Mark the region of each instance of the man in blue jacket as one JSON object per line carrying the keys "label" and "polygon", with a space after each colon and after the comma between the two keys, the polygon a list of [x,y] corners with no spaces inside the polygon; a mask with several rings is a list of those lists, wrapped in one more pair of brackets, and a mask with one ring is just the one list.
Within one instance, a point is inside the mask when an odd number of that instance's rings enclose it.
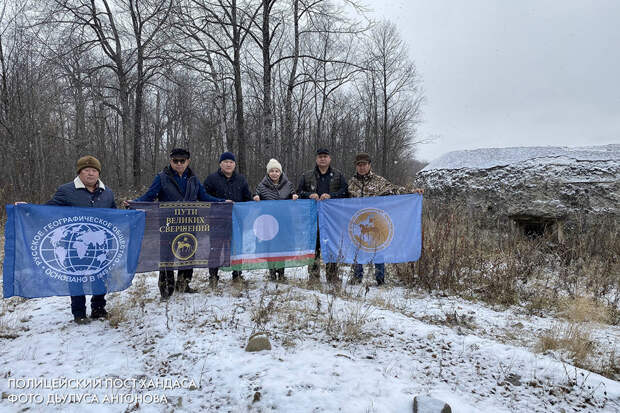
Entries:
{"label": "man in blue jacket", "polygon": [[[230,152],[225,152],[220,155],[219,163],[220,167],[217,172],[210,174],[204,182],[205,190],[211,195],[236,202],[244,202],[252,200],[252,195],[249,189],[246,178],[235,171],[236,166],[236,162],[234,154]],[[219,268],[209,268],[211,286],[215,287],[219,279],[218,273]],[[235,282],[241,281],[241,271],[233,271],[232,280]]]}
{"label": "man in blue jacket", "polygon": [[[73,181],[62,185],[58,188],[52,199],[46,202],[46,205],[81,207],[106,208],[116,208],[113,192],[103,184],[99,177],[101,170],[101,163],[94,157],[89,155],[80,158],[77,162],[77,176]],[[85,324],[90,321],[86,316],[86,299],[82,289],[82,296],[77,290],[75,295],[71,295],[71,309],[74,317],[74,321],[79,324]],[[108,314],[105,308],[106,303],[105,294],[101,295],[93,295],[91,299],[91,318],[107,318]]]}
{"label": "man in blue jacket", "polygon": [[[208,194],[198,178],[189,167],[190,161],[190,153],[186,149],[176,148],[170,152],[170,164],[163,169],[160,173],[156,175],[151,185],[145,194],[135,200],[139,202],[154,202],[156,198],[160,202],[190,201],[221,202],[225,200]],[[177,280],[175,284],[174,270],[160,270],[159,280],[158,284],[162,299],[168,299],[173,293],[175,289],[180,292],[189,293],[196,292],[189,286],[193,273],[193,269],[178,270]]]}

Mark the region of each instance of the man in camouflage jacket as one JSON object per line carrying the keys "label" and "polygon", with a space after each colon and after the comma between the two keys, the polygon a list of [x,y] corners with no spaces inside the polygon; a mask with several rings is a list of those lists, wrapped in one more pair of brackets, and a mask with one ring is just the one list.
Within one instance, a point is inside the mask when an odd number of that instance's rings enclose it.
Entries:
{"label": "man in camouflage jacket", "polygon": [[[393,184],[383,177],[372,172],[371,167],[371,159],[368,153],[358,153],[355,159],[356,173],[348,182],[348,186],[350,197],[368,197],[405,194],[409,192],[405,188]],[[375,278],[379,286],[384,284],[385,263],[375,263]],[[363,268],[362,264],[353,264],[354,276],[350,283],[360,283],[363,278]],[[422,189],[414,189],[413,192],[424,193]]]}
{"label": "man in camouflage jacket", "polygon": [[356,156],[355,164],[357,173],[348,181],[348,184],[350,197],[367,197],[376,196],[397,195],[407,193],[406,188],[392,184],[385,178],[372,172],[370,156],[365,153],[361,153]]}

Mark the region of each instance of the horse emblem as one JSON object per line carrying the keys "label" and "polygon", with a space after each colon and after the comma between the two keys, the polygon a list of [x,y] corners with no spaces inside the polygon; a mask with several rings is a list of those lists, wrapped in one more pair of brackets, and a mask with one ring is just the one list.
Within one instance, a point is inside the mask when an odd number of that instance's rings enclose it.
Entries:
{"label": "horse emblem", "polygon": [[195,253],[197,248],[198,242],[196,238],[193,234],[187,233],[181,233],[175,237],[171,245],[171,247],[173,254],[177,259],[185,261],[192,257]]}

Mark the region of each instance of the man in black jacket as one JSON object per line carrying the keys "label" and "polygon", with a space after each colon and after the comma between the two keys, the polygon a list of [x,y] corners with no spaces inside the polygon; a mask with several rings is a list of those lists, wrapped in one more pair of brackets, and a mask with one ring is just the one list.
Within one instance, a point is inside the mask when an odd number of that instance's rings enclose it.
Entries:
{"label": "man in black jacket", "polygon": [[[319,148],[316,153],[316,165],[314,169],[304,172],[300,180],[297,193],[302,198],[314,199],[320,201],[332,198],[346,198],[348,195],[348,187],[346,179],[341,172],[330,167],[331,159],[328,148]],[[315,261],[307,267],[311,281],[318,281],[320,277],[320,269],[319,265],[320,253],[320,237],[317,229],[317,238],[315,256]],[[337,263],[328,263],[326,266],[326,277],[328,282],[336,284],[339,282]]]}
{"label": "man in black jacket", "polygon": [[[205,179],[204,183],[205,191],[213,196],[222,198],[236,202],[244,202],[252,200],[252,196],[246,178],[235,171],[236,165],[235,155],[230,152],[225,152],[220,155],[219,163],[220,167],[217,172],[211,174]],[[209,268],[211,286],[215,287],[219,279],[218,273],[219,268]],[[233,271],[232,280],[235,282],[241,281],[241,271]]]}
{"label": "man in black jacket", "polygon": [[[52,198],[45,205],[103,208],[116,208],[113,192],[103,184],[99,177],[101,170],[101,163],[94,157],[89,155],[80,158],[77,162],[77,176],[73,181],[60,186]],[[80,286],[71,297],[71,308],[75,323],[85,324],[90,321],[86,316],[86,299]],[[106,303],[105,294],[91,296],[91,318],[107,318],[108,314],[105,308]]]}
{"label": "man in black jacket", "polygon": [[[189,201],[220,202],[224,200],[208,194],[198,178],[189,167],[190,161],[190,152],[181,148],[174,148],[170,154],[170,164],[163,169],[160,173],[156,175],[151,185],[145,194],[135,200],[139,202],[152,202],[156,199],[160,202]],[[174,270],[160,270],[159,280],[158,284],[162,299],[167,299],[172,295],[175,289],[180,292],[189,293],[196,292],[189,286],[193,273],[193,269],[178,270],[177,280],[175,284]]]}

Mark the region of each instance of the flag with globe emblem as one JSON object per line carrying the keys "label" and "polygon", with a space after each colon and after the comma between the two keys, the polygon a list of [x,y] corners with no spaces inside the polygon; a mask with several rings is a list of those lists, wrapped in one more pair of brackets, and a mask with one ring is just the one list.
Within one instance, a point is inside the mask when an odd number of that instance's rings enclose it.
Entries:
{"label": "flag with globe emblem", "polygon": [[318,202],[321,254],[325,262],[356,263],[360,264],[373,263],[395,263],[415,261],[419,259],[422,245],[421,226],[422,196],[417,194],[362,198],[332,199]]}
{"label": "flag with globe emblem", "polygon": [[7,205],[7,221],[5,229],[5,250],[3,278],[3,297],[19,296],[28,298],[50,296],[101,294],[124,290],[130,286],[137,266],[146,215],[140,211],[130,211],[99,208],[84,208],[32,205]]}
{"label": "flag with globe emblem", "polygon": [[235,203],[233,207],[233,228],[231,254],[230,260],[231,266],[223,270],[262,269],[271,268],[294,267],[306,265],[314,259],[316,240],[317,216],[316,202],[312,200],[299,200],[262,201],[256,202]]}

